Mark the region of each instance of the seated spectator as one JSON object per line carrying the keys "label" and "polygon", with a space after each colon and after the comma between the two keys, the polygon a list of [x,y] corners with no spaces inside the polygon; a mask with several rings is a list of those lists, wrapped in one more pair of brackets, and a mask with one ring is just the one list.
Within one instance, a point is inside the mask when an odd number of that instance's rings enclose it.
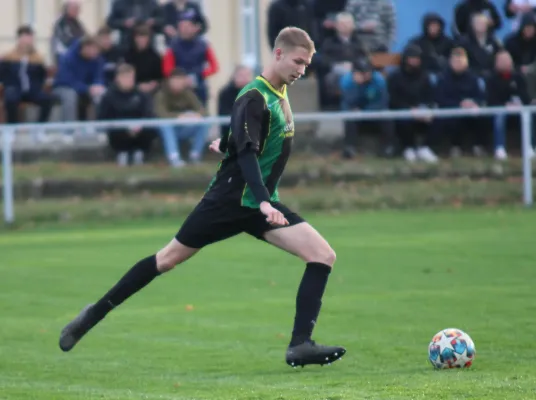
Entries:
{"label": "seated spectator", "polygon": [[395,38],[396,30],[396,15],[393,0],[348,0],[346,8],[346,11],[353,15],[355,22],[358,35],[370,52],[389,52],[392,44]]}
{"label": "seated spectator", "polygon": [[[400,67],[390,74],[387,83],[389,95],[389,104],[391,109],[409,109],[418,111],[432,108],[434,104],[434,93],[430,78],[422,66],[421,56],[422,50],[415,45],[410,45],[403,50]],[[437,157],[430,148],[432,140],[431,123],[433,118],[425,116],[420,116],[413,119],[405,119],[396,122],[395,127],[406,160],[412,162],[418,159],[432,163],[437,162]]]}
{"label": "seated spectator", "polygon": [[[199,119],[206,115],[205,109],[193,91],[188,88],[188,77],[184,70],[176,69],[170,76],[156,96],[155,101],[158,117],[168,119],[176,118],[179,119]],[[206,143],[209,126],[202,124],[197,125],[173,126],[162,127],[160,131],[167,159],[173,167],[183,167],[185,164],[181,157],[179,146],[179,140],[191,140],[192,144],[189,157],[190,161],[196,163],[201,160]]]}
{"label": "seated spectator", "polygon": [[188,75],[188,87],[194,90],[194,91],[205,107],[208,100],[208,91],[206,79],[219,71],[219,64],[212,46],[205,40],[197,35],[197,28],[195,23],[188,19],[184,19],[179,22],[179,36],[172,43],[166,53],[163,60],[163,68],[164,76],[168,77],[177,67],[183,69]]}
{"label": "seated spectator", "polygon": [[[133,67],[127,64],[121,64],[117,70],[115,83],[104,95],[98,109],[98,119],[103,120],[125,120],[154,118],[154,112],[150,97],[136,88],[135,79],[135,71]],[[125,166],[131,163],[137,165],[143,164],[146,155],[149,151],[153,140],[155,136],[153,130],[141,126],[129,129],[119,128],[108,130],[108,139],[111,147],[116,153],[119,166]]]}
{"label": "seated spectator", "polygon": [[336,34],[325,41],[321,48],[321,63],[327,72],[323,83],[326,89],[326,94],[333,97],[339,95],[338,84],[341,76],[351,71],[352,67],[352,61],[362,57],[368,57],[368,50],[360,39],[355,31],[355,26],[353,16],[348,13],[339,13],[336,18]]}
{"label": "seated spectator", "polygon": [[87,120],[87,112],[88,106],[92,103],[97,104],[104,93],[106,89],[104,85],[104,61],[100,54],[100,48],[97,40],[93,37],[87,36],[74,43],[65,55],[61,60],[53,83],[54,93],[61,103],[62,119],[64,121]]}
{"label": "seated spectator", "polygon": [[486,24],[490,32],[493,33],[499,30],[502,26],[502,19],[496,7],[491,0],[461,0],[456,6],[454,12],[454,27],[453,31],[455,37],[466,35],[471,31],[471,22],[475,14],[483,14],[487,17]]}
{"label": "seated spectator", "polygon": [[113,43],[112,34],[112,30],[108,27],[102,27],[97,34],[97,38],[101,51],[101,55],[104,60],[104,78],[105,86],[107,87],[113,84],[115,79],[116,71],[117,66],[124,61],[123,53],[120,48]]}
{"label": "seated spectator", "polygon": [[107,24],[110,28],[120,30],[120,47],[125,50],[129,48],[133,42],[133,32],[136,27],[142,25],[148,26],[154,34],[161,32],[164,24],[164,16],[161,6],[157,0],[115,0],[112,5],[112,10],[107,20]]}
{"label": "seated spectator", "polygon": [[[232,78],[229,83],[220,90],[218,97],[218,115],[223,116],[230,116],[232,111],[235,100],[242,89],[247,84],[253,80],[253,71],[245,66],[241,65],[236,67],[233,73]],[[220,125],[220,137],[225,137],[229,134],[230,124],[224,125]]]}
{"label": "seated spectator", "polygon": [[273,0],[268,8],[267,23],[268,42],[270,46],[270,49],[273,49],[276,37],[283,28],[290,26],[294,26],[304,30],[308,33],[312,35],[313,21],[313,15],[307,4],[307,0]]}
{"label": "seated spectator", "polygon": [[505,41],[505,47],[512,57],[515,67],[522,70],[522,72],[526,72],[527,66],[533,63],[536,59],[536,15],[532,13],[524,15],[521,20],[521,24],[519,30],[509,35]]}
{"label": "seated spectator", "polygon": [[0,82],[4,87],[4,105],[7,116],[7,123],[15,123],[19,122],[18,113],[18,108],[21,102],[29,102],[38,105],[40,109],[39,118],[39,122],[44,122],[48,121],[52,105],[52,101],[51,96],[44,92],[44,87],[47,76],[47,72],[44,59],[36,50],[34,46],[34,33],[31,27],[27,26],[23,26],[18,29],[17,34],[18,40],[16,48],[6,54],[3,55],[0,61]]}
{"label": "seated spectator", "polygon": [[532,13],[536,13],[536,0],[506,0],[504,7],[505,14],[507,18],[513,20],[512,25],[512,30],[517,31],[520,25],[522,17],[526,14]]}
{"label": "seated spectator", "polygon": [[165,25],[163,30],[166,37],[167,44],[169,45],[174,38],[178,36],[177,26],[180,20],[189,19],[195,23],[198,35],[203,35],[208,31],[208,26],[206,18],[199,4],[195,2],[187,0],[171,0],[166,4],[165,4],[163,9],[165,20]]}
{"label": "seated spectator", "polygon": [[[436,93],[437,103],[440,108],[461,108],[477,110],[483,105],[485,95],[480,85],[478,76],[469,69],[467,53],[463,48],[458,47],[453,49],[450,58],[450,65],[439,79],[436,88]],[[460,156],[465,134],[469,136],[469,140],[472,147],[474,155],[479,156],[483,155],[483,147],[485,139],[486,126],[485,122],[482,118],[474,117],[448,117],[441,121],[446,135],[449,135],[451,147],[451,154],[454,158]]]}
{"label": "seated spectator", "polygon": [[502,45],[496,37],[495,34],[488,30],[488,17],[483,14],[474,14],[472,21],[472,30],[461,38],[459,43],[467,52],[469,59],[469,65],[472,71],[481,77],[486,78],[490,75],[493,69],[494,65],[495,54],[502,48]]}
{"label": "seated spectator", "polygon": [[315,31],[313,36],[318,44],[322,44],[327,38],[335,35],[336,17],[337,15],[345,10],[347,0],[332,0],[328,1],[322,0],[313,0],[312,4],[314,19]]}
{"label": "seated spectator", "polygon": [[134,36],[134,42],[130,49],[125,53],[125,62],[133,66],[136,72],[136,83],[141,91],[148,94],[154,94],[158,89],[160,83],[163,78],[162,67],[162,60],[159,54],[153,47],[151,43],[151,30],[143,25],[135,29]]}
{"label": "seated spectator", "polygon": [[445,34],[445,20],[438,14],[430,13],[423,16],[422,29],[422,35],[411,39],[410,43],[414,44],[420,47],[422,51],[422,65],[423,69],[431,73],[436,74],[445,69],[448,65],[448,59],[454,44],[452,39]]}
{"label": "seated spectator", "polygon": [[[530,104],[531,100],[527,90],[527,83],[523,75],[514,69],[513,61],[510,55],[507,51],[501,51],[496,55],[495,70],[493,74],[489,79],[487,83],[487,105],[491,107],[495,106],[518,107]],[[499,160],[507,160],[506,143],[507,114],[498,114],[493,117],[494,127],[494,142],[495,158]]]}
{"label": "seated spectator", "polygon": [[63,13],[54,25],[51,43],[52,49],[52,54],[56,63],[59,64],[60,57],[64,55],[74,42],[83,37],[87,33],[79,17],[81,9],[80,0],[66,0],[63,9]]}
{"label": "seated spectator", "polygon": [[[345,111],[357,110],[370,111],[384,110],[388,108],[388,93],[386,83],[383,75],[379,72],[374,70],[372,65],[368,59],[364,58],[360,58],[354,62],[352,70],[342,76],[340,81],[341,95],[341,108]],[[343,157],[348,158],[353,158],[356,152],[357,132],[357,124],[353,121],[346,123],[345,132]],[[390,125],[389,121],[381,121],[380,124],[384,136],[390,136]]]}

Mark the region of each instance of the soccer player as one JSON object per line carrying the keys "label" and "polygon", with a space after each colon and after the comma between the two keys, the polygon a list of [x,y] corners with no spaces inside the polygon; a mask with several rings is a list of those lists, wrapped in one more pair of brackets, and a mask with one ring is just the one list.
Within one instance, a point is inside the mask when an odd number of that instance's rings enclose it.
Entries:
{"label": "soccer player", "polygon": [[61,332],[59,344],[62,351],[70,351],[82,337],[110,312],[157,277],[189,259],[206,246],[242,233],[246,233],[298,257],[306,263],[305,271],[298,289],[293,331],[286,353],[286,363],[293,367],[311,364],[328,364],[339,359],[347,351],[342,347],[319,345],[312,340],[312,333],[320,311],[325,288],[335,260],[335,253],[324,238],[307,222],[280,202],[277,187],[290,154],[294,133],[294,122],[285,88],[303,75],[315,51],[314,44],[306,32],[294,27],[287,27],[281,31],[276,40],[272,60],[263,73],[243,88],[235,101],[231,117],[231,127],[229,135],[212,143],[209,149],[225,155],[203,198],[188,217],[174,238],[157,253],[139,261],[97,302],[87,306]]}

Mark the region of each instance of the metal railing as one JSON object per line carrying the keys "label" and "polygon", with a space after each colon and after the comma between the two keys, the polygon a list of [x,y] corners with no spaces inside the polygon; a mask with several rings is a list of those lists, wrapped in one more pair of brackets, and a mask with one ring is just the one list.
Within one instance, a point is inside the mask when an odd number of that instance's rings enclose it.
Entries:
{"label": "metal railing", "polygon": [[[521,119],[522,153],[523,157],[523,203],[527,206],[531,206],[533,202],[531,146],[532,126],[532,114],[536,112],[536,106],[522,106],[518,107],[488,107],[476,109],[441,109],[366,111],[298,113],[294,115],[295,123],[304,122],[340,121],[353,120],[393,120],[410,119],[427,116],[437,118],[468,117],[488,117],[502,114],[511,115],[519,115]],[[165,126],[208,125],[220,125],[229,123],[230,119],[227,115],[226,116],[208,117],[199,120],[181,119],[148,119],[80,122],[40,123],[31,123],[0,125],[2,131],[3,155],[3,203],[4,221],[9,224],[14,222],[15,218],[14,210],[13,171],[12,152],[15,132],[19,130],[69,130],[89,128],[100,129],[125,128],[132,128],[142,126],[148,128],[157,128]]]}

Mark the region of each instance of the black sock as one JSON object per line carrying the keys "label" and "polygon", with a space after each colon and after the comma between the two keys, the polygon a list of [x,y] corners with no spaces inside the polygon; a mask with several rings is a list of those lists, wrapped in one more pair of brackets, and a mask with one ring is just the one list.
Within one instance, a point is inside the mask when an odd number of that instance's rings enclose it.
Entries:
{"label": "black sock", "polygon": [[151,282],[156,277],[161,273],[157,270],[156,255],[151,256],[141,260],[137,263],[120,279],[118,283],[95,304],[92,309],[92,314],[97,321],[103,318],[114,308],[118,306],[128,298]]}
{"label": "black sock", "polygon": [[300,344],[310,339],[319,314],[322,303],[322,299],[331,269],[329,266],[321,263],[308,263],[299,287],[296,300],[296,311],[293,331],[290,345],[293,346]]}

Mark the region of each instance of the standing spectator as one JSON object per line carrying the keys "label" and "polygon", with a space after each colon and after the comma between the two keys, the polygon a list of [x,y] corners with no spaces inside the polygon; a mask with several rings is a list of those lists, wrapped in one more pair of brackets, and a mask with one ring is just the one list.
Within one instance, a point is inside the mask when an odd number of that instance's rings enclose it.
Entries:
{"label": "standing spectator", "polygon": [[87,33],[79,18],[81,9],[80,0],[66,0],[63,9],[63,13],[54,25],[51,43],[53,57],[56,63],[59,64],[59,60],[67,51],[75,41],[83,37]]}
{"label": "standing spectator", "polygon": [[97,34],[97,38],[101,51],[101,55],[104,61],[104,83],[107,88],[114,83],[117,66],[123,62],[123,54],[120,48],[113,43],[112,34],[112,30],[108,27],[101,27]]}
{"label": "standing spectator", "polygon": [[[127,64],[121,64],[117,70],[115,84],[106,92],[98,108],[98,119],[103,120],[146,119],[154,117],[154,112],[150,98],[147,95],[136,88],[135,79],[135,71],[133,67]],[[146,155],[149,151],[153,140],[155,136],[153,131],[140,126],[129,129],[120,128],[116,129],[109,129],[108,134],[109,144],[116,153],[117,157],[117,163],[121,166],[125,166],[130,162],[136,165],[143,164]]]}
{"label": "standing spectator", "polygon": [[506,0],[504,7],[505,14],[508,19],[513,19],[512,26],[512,31],[517,31],[519,27],[522,17],[526,14],[532,13],[536,13],[536,0]]}
{"label": "standing spectator", "polygon": [[[421,49],[415,45],[410,44],[403,51],[400,67],[389,75],[387,83],[388,87],[390,108],[395,110],[408,109],[419,111],[432,108],[434,104],[434,93],[430,78],[422,66]],[[430,148],[432,140],[431,123],[431,117],[419,116],[411,120],[406,119],[395,122],[396,132],[401,144],[405,160],[412,162],[418,159],[431,163],[437,162],[437,157]]]}
{"label": "standing spectator", "polygon": [[134,42],[130,49],[125,53],[125,62],[133,66],[136,73],[136,83],[142,92],[152,95],[156,92],[163,77],[162,68],[162,60],[159,54],[153,47],[151,43],[151,32],[148,27],[142,26],[135,29],[134,34]]}
{"label": "standing spectator", "polygon": [[456,37],[464,35],[470,32],[471,22],[475,14],[484,14],[487,18],[487,24],[488,28],[492,33],[500,29],[502,25],[501,17],[495,5],[490,0],[461,0],[454,9],[454,23],[453,32]]}
{"label": "standing spectator", "polygon": [[194,22],[188,19],[184,19],[179,22],[179,36],[172,43],[166,53],[163,60],[163,68],[164,76],[167,77],[178,67],[184,70],[188,75],[188,84],[194,91],[205,107],[208,100],[208,91],[206,79],[219,71],[219,65],[214,51],[210,44],[205,40],[197,35],[197,28]]}
{"label": "standing spectator", "polygon": [[[243,87],[253,79],[253,71],[249,68],[243,65],[238,65],[233,72],[232,78],[229,83],[220,90],[218,97],[218,115],[223,116],[230,116],[232,111],[235,100]],[[230,124],[220,125],[220,138],[226,137],[229,134]]]}
{"label": "standing spectator", "polygon": [[161,32],[164,24],[164,17],[162,9],[157,0],[115,0],[112,6],[112,9],[107,21],[107,25],[114,29],[120,30],[120,48],[127,49],[132,45],[133,39],[133,32],[136,27],[142,25],[148,26],[154,34]]}
{"label": "standing spectator", "polygon": [[430,13],[423,16],[422,27],[422,35],[410,40],[410,43],[414,44],[420,47],[422,51],[422,63],[423,69],[431,73],[435,74],[439,73],[448,66],[448,59],[454,44],[452,39],[445,34],[445,20],[438,14]]}
{"label": "standing spectator", "polygon": [[532,13],[523,14],[519,30],[509,35],[505,41],[505,47],[511,55],[515,66],[525,72],[528,66],[536,60],[536,15]]}
{"label": "standing spectator", "polygon": [[[155,97],[157,112],[158,117],[168,119],[200,119],[206,115],[205,109],[193,91],[188,88],[188,76],[182,69],[176,69],[170,76],[167,82]],[[206,143],[208,132],[208,125],[200,124],[199,125],[173,126],[161,127],[161,135],[167,158],[172,166],[177,168],[186,165],[182,159],[179,147],[179,140],[191,140],[192,144],[189,157],[190,161],[196,163],[201,160]]]}
{"label": "standing spectator", "polygon": [[[489,79],[487,83],[487,104],[491,107],[496,106],[517,107],[530,104],[531,100],[527,90],[527,83],[523,75],[514,69],[513,61],[509,53],[503,50],[497,53],[495,63],[495,70],[493,74]],[[493,117],[494,127],[494,142],[495,158],[499,160],[507,160],[506,141],[507,114],[498,114]]]}
{"label": "standing spectator", "polygon": [[354,17],[357,31],[361,40],[363,41],[370,52],[388,52],[395,39],[396,29],[396,15],[393,0],[348,0],[346,11],[350,12]]}
{"label": "standing spectator", "polygon": [[[380,72],[373,70],[373,66],[367,58],[361,58],[354,62],[352,70],[342,76],[340,81],[341,95],[341,108],[345,111],[355,110],[370,111],[384,110],[388,108],[388,93],[385,80]],[[343,155],[344,158],[353,158],[356,153],[358,124],[353,121],[346,122]],[[381,121],[380,124],[384,137],[390,137],[391,125],[389,121]]]}
{"label": "standing spectator", "polygon": [[460,39],[460,45],[466,49],[469,57],[469,65],[471,69],[481,77],[486,78],[490,75],[494,67],[495,54],[502,48],[502,44],[498,40],[493,32],[489,31],[488,26],[488,18],[483,14],[474,14],[472,18],[472,29]]}
{"label": "standing spectator", "polygon": [[[485,96],[483,91],[480,85],[478,76],[469,69],[467,53],[462,47],[457,47],[453,49],[450,58],[450,66],[439,79],[436,89],[437,103],[440,108],[461,108],[477,110],[483,105]],[[457,157],[461,155],[461,151],[464,140],[464,135],[469,135],[469,139],[473,150],[474,155],[479,156],[483,155],[483,148],[485,136],[485,123],[483,119],[476,117],[450,117],[443,120],[443,127],[446,134],[450,135],[451,153],[452,157]]]}
{"label": "standing spectator", "polygon": [[315,21],[314,20],[315,29],[314,36],[316,43],[322,44],[327,38],[335,35],[336,15],[342,12],[346,9],[347,0],[332,0],[328,1],[324,0],[313,0],[312,3],[314,17]]}
{"label": "standing spectator", "polygon": [[61,100],[62,120],[64,121],[87,120],[87,108],[92,102],[97,103],[106,90],[104,84],[104,61],[100,55],[100,48],[97,40],[93,37],[84,37],[79,41],[74,43],[65,55],[61,60],[58,69],[53,85],[54,89],[54,94]]}
{"label": "standing spectator", "polygon": [[208,24],[205,16],[199,4],[188,0],[171,0],[166,4],[163,7],[165,18],[165,25],[163,30],[168,44],[169,45],[174,38],[178,36],[177,27],[180,20],[188,19],[196,24],[197,32],[198,35],[204,35],[208,29]]}
{"label": "standing spectator", "polygon": [[268,9],[267,25],[268,31],[268,39],[271,50],[274,46],[276,37],[283,28],[290,26],[294,26],[304,30],[308,33],[312,35],[313,21],[313,14],[309,8],[306,0],[273,0]]}
{"label": "standing spectator", "polygon": [[337,14],[336,21],[336,35],[326,39],[321,48],[321,63],[327,74],[321,83],[325,86],[326,94],[333,97],[339,95],[338,84],[341,76],[352,70],[352,62],[361,57],[369,57],[368,50],[360,39],[355,30],[354,17],[349,13],[345,12]]}
{"label": "standing spectator", "polygon": [[50,96],[44,92],[44,87],[47,74],[44,59],[36,50],[34,44],[34,33],[31,27],[27,26],[22,26],[17,31],[18,42],[16,48],[6,54],[3,55],[0,61],[0,82],[4,87],[4,105],[7,116],[7,123],[15,123],[19,122],[18,113],[18,107],[22,101],[34,103],[39,106],[40,110],[39,117],[39,122],[44,122],[48,121],[52,105],[52,100]]}

